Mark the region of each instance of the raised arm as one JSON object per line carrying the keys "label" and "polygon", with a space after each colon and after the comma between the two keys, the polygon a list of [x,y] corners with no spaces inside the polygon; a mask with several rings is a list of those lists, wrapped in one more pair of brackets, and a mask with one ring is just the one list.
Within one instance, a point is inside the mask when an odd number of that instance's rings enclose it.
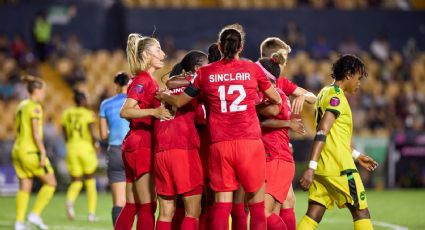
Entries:
{"label": "raised arm", "polygon": [[321,152],[325,144],[326,140],[326,136],[329,132],[333,125],[336,119],[335,114],[327,110],[321,119],[317,129],[318,131],[315,137],[312,150],[310,154],[309,163],[309,168],[305,170],[302,176],[299,181],[302,189],[304,190],[308,190],[314,178],[314,172],[317,167],[317,162],[320,157]]}

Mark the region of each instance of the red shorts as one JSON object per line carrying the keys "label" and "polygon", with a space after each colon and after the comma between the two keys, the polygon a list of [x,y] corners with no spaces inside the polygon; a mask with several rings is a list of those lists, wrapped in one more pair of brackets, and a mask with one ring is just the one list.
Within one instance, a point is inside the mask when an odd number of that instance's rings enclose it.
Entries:
{"label": "red shorts", "polygon": [[246,192],[254,192],[260,189],[265,180],[265,152],[263,142],[259,139],[257,140],[243,140],[225,141],[214,143],[210,145],[210,155],[208,160],[209,170],[210,185],[213,190],[217,192],[223,192],[238,190],[238,182],[242,185]]}
{"label": "red shorts", "polygon": [[125,169],[126,182],[131,183],[140,178],[143,174],[147,173],[152,172],[152,152],[150,148],[139,147],[137,150],[133,151],[125,151],[123,148],[122,154],[122,158],[124,163]]}
{"label": "red shorts", "polygon": [[270,194],[276,200],[280,203],[282,203],[285,201],[295,173],[295,164],[292,162],[288,162],[281,159],[274,159],[266,163],[266,194]]}
{"label": "red shorts", "polygon": [[154,171],[157,194],[165,196],[172,196],[189,192],[203,185],[203,178],[202,167],[198,152],[196,149],[190,150],[176,149],[172,149],[156,153],[154,157]]}

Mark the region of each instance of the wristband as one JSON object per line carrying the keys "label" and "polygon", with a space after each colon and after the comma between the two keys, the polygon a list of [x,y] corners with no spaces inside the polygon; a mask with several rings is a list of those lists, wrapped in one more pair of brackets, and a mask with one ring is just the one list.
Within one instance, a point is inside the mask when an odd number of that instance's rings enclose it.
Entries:
{"label": "wristband", "polygon": [[310,160],[309,162],[309,166],[307,166],[311,169],[316,170],[317,169],[317,165],[318,165],[317,161]]}
{"label": "wristband", "polygon": [[356,159],[362,154],[360,152],[355,149],[353,149],[352,152],[352,156],[355,160]]}

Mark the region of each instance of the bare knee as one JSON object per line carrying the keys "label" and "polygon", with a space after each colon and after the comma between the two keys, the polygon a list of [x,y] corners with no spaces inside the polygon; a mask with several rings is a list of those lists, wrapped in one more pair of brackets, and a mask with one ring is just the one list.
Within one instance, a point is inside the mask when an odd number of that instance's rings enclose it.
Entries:
{"label": "bare knee", "polygon": [[171,200],[160,199],[160,205],[159,218],[161,221],[170,222],[172,221],[175,211],[175,204],[174,200],[169,199]]}
{"label": "bare knee", "polygon": [[349,207],[351,213],[354,221],[356,221],[362,219],[370,219],[370,214],[368,208],[364,209],[356,209],[353,207]]}
{"label": "bare knee", "polygon": [[283,207],[284,208],[294,208],[295,206],[296,199],[294,194],[293,190],[290,190],[288,193],[288,194],[284,202]]}
{"label": "bare knee", "polygon": [[310,201],[309,204],[308,209],[306,215],[308,216],[315,221],[315,222],[320,223],[324,214],[326,210],[326,208],[322,205],[318,203]]}
{"label": "bare knee", "polygon": [[201,199],[202,195],[200,194],[201,195],[196,195],[184,197],[183,198],[185,210],[185,216],[191,217],[194,218],[199,218],[201,211]]}

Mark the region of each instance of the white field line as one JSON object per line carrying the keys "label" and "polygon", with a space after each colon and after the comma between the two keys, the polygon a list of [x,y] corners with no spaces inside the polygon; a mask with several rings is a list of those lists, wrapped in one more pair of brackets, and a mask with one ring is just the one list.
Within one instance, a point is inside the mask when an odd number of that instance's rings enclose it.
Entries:
{"label": "white field line", "polygon": [[[372,224],[375,226],[385,227],[394,230],[408,230],[408,227],[397,225],[381,221],[376,221],[372,219]],[[337,223],[347,223],[347,221],[346,220],[330,218],[324,218],[323,220],[324,222]]]}

